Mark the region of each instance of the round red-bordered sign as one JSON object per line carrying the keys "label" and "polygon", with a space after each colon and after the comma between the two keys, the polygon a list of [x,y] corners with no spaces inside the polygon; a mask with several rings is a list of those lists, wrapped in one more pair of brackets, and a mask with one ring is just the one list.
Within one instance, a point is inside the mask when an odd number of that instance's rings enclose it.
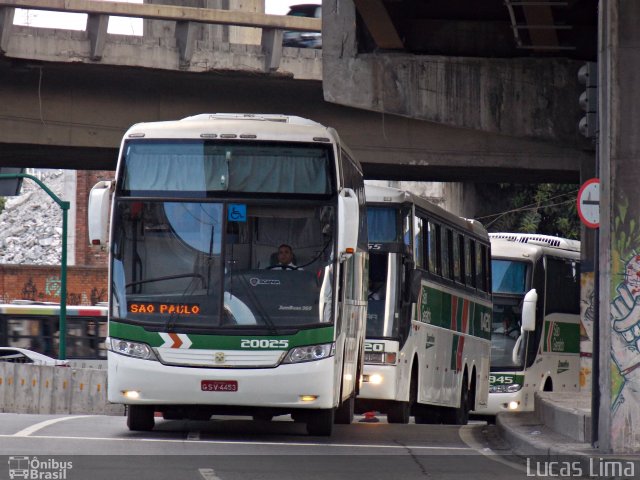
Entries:
{"label": "round red-bordered sign", "polygon": [[600,212],[599,208],[600,204],[600,182],[599,178],[593,178],[586,181],[581,187],[577,196],[577,208],[581,221],[589,228],[599,228],[600,216]]}

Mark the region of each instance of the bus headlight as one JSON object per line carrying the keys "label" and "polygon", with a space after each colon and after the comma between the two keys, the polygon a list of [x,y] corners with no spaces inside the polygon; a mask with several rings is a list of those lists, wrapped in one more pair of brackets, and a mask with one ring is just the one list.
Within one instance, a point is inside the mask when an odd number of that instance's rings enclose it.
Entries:
{"label": "bus headlight", "polygon": [[300,347],[296,347],[290,350],[282,363],[297,363],[320,360],[333,356],[335,353],[335,343],[328,344],[323,344]]}
{"label": "bus headlight", "polygon": [[113,338],[107,338],[106,341],[107,349],[115,353],[127,356],[148,360],[158,360],[150,346],[144,343],[136,342]]}
{"label": "bus headlight", "polygon": [[522,387],[522,385],[520,384],[511,384],[509,385],[493,385],[489,387],[489,393],[515,393],[519,391]]}

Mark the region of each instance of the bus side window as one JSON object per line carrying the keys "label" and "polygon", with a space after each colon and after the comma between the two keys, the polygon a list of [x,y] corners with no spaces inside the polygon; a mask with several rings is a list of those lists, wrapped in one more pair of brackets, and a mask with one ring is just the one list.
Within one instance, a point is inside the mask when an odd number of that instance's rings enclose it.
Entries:
{"label": "bus side window", "polygon": [[445,228],[441,235],[442,255],[441,259],[442,275],[444,278],[453,279],[453,257],[452,259],[453,253],[453,234],[451,229]]}
{"label": "bus side window", "polygon": [[434,272],[438,275],[442,275],[442,257],[443,259],[442,250],[441,234],[442,236],[441,226],[433,223],[433,240],[434,262]]}
{"label": "bus side window", "polygon": [[461,234],[453,232],[453,251],[454,273],[454,277],[455,281],[464,285],[464,238]]}
{"label": "bus side window", "polygon": [[467,286],[472,287],[476,287],[475,257],[475,249],[476,245],[475,241],[465,237],[465,281]]}
{"label": "bus side window", "polygon": [[424,223],[422,218],[416,216],[414,219],[414,253],[415,265],[416,267],[425,268],[424,253],[424,242],[423,229]]}
{"label": "bus side window", "polygon": [[487,274],[486,270],[487,262],[487,247],[484,245],[480,245],[478,249],[476,249],[476,285],[479,290],[486,292],[488,291]]}

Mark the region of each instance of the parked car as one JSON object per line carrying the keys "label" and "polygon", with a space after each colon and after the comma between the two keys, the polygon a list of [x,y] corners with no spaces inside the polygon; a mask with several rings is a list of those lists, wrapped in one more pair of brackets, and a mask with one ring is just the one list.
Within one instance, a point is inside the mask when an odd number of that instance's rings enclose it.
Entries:
{"label": "parked car", "polygon": [[27,349],[11,347],[0,347],[0,362],[4,362],[41,365],[54,366],[69,366],[69,362],[66,360],[59,360]]}
{"label": "parked car", "polygon": [[[302,48],[322,48],[322,38],[321,33],[317,32],[284,31],[283,36],[283,46]],[[301,4],[290,6],[290,10],[286,15],[295,16],[317,18],[322,18],[322,7],[318,4]]]}

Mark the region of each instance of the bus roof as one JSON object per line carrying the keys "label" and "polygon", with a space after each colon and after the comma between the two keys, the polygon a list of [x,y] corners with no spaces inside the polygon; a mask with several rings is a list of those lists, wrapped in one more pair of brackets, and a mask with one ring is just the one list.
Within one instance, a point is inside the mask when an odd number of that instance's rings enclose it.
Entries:
{"label": "bus roof", "polygon": [[213,114],[200,114],[184,118],[180,120],[140,123],[133,125],[125,134],[125,138],[157,138],[231,139],[285,141],[320,143],[340,143],[337,132],[332,128],[324,126],[314,121],[296,116],[264,114],[211,113]]}
{"label": "bus roof", "polygon": [[511,233],[498,232],[494,233],[490,233],[489,235],[491,239],[503,239],[508,241],[527,244],[576,252],[580,252],[580,242],[576,240],[568,239],[560,237],[544,235],[523,233]]}
{"label": "bus roof", "polygon": [[482,224],[475,220],[460,217],[436,205],[421,197],[410,192],[390,187],[386,187],[375,185],[365,185],[366,199],[368,203],[388,203],[399,204],[406,203],[413,204],[437,217],[457,226],[463,230],[470,231],[479,236],[487,240],[489,239],[488,233]]}

